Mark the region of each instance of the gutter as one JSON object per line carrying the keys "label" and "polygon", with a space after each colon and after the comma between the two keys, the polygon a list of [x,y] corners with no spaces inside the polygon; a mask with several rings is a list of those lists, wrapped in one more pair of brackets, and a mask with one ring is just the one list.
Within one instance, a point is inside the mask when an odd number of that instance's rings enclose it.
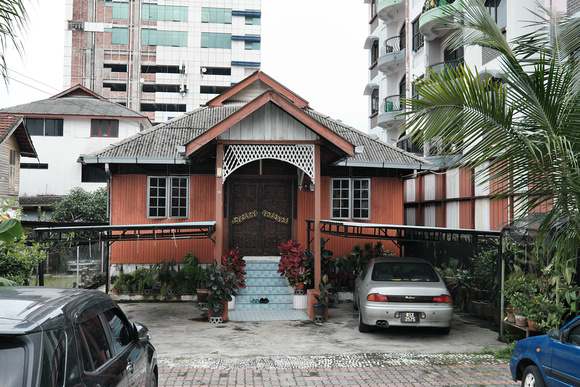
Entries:
{"label": "gutter", "polygon": [[79,157],[79,161],[85,164],[165,164],[169,164],[182,165],[189,164],[189,160],[180,157],[166,158],[141,157],[119,158],[110,157],[88,156],[81,156]]}

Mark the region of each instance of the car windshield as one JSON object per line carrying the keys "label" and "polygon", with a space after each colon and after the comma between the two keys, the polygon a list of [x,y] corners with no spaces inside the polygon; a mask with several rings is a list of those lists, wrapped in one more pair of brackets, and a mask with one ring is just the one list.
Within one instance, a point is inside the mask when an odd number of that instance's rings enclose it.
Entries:
{"label": "car windshield", "polygon": [[434,270],[428,263],[408,262],[379,262],[374,265],[372,275],[372,281],[402,281],[425,282],[437,282],[438,278]]}

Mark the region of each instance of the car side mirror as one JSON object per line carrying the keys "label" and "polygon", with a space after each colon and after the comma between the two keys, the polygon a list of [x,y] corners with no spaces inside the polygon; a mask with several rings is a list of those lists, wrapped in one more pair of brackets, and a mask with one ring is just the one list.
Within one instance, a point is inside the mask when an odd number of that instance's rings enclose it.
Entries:
{"label": "car side mirror", "polygon": [[137,340],[140,341],[149,341],[151,338],[151,336],[148,329],[145,325],[138,323],[134,323],[135,331]]}
{"label": "car side mirror", "polygon": [[562,340],[562,331],[561,331],[558,329],[550,329],[548,333],[548,338],[556,341],[561,342]]}

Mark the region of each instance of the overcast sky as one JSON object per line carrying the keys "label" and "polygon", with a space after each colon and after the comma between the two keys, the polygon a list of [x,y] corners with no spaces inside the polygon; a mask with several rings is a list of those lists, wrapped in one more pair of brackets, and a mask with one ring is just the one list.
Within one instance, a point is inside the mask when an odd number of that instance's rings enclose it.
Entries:
{"label": "overcast sky", "polygon": [[[361,130],[368,131],[368,98],[362,95],[368,77],[368,53],[363,49],[364,41],[368,33],[368,6],[361,0],[296,0],[290,1],[262,0],[262,70],[269,75],[308,101],[313,109]],[[47,98],[63,90],[64,0],[27,0],[30,19],[28,30],[23,41],[25,53],[22,62],[15,50],[10,50],[6,56],[11,79],[8,88],[0,83],[0,108]]]}

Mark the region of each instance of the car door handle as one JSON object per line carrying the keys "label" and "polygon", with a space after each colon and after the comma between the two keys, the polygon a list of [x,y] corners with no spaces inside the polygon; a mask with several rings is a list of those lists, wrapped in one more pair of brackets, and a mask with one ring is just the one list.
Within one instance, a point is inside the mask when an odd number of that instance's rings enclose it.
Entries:
{"label": "car door handle", "polygon": [[130,372],[132,374],[134,370],[134,366],[133,362],[129,361],[126,367],[127,372]]}

